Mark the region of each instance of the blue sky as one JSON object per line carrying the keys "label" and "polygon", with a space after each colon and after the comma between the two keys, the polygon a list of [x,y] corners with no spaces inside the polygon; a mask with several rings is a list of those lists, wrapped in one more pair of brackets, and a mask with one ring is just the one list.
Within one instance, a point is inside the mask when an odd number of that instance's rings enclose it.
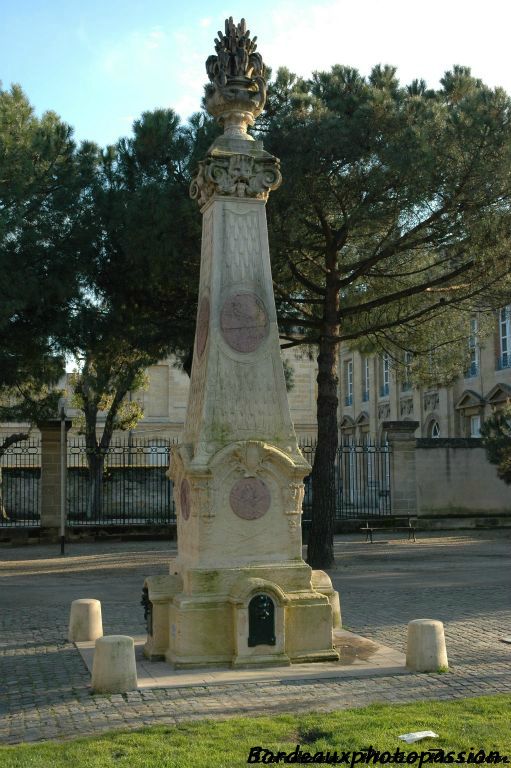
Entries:
{"label": "blue sky", "polygon": [[232,15],[237,22],[244,15],[253,34],[258,36],[259,48],[266,63],[275,68],[284,64],[303,77],[339,62],[359,68],[365,75],[376,62],[396,64],[402,83],[423,76],[434,87],[444,71],[456,63],[471,66],[473,73],[492,86],[500,85],[511,93],[511,68],[509,64],[509,38],[511,27],[511,4],[504,0],[430,0],[426,3],[415,0],[326,0],[322,2],[260,0],[256,3],[185,0],[153,0],[146,3],[124,0],[0,0],[0,79],[6,89],[14,82],[20,83],[38,113],[51,108],[74,127],[77,139],[91,139],[103,145],[130,133],[132,122],[145,110],[171,106],[185,119],[199,107],[206,76],[203,63],[213,50],[213,40],[227,16]]}

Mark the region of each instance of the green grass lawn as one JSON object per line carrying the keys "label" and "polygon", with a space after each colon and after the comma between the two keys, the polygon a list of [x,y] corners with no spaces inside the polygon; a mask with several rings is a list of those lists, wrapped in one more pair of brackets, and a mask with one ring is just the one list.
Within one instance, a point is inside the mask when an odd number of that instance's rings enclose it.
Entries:
{"label": "green grass lawn", "polygon": [[[406,754],[434,748],[458,751],[498,750],[511,757],[511,696],[501,695],[449,702],[428,702],[405,705],[378,705],[326,714],[294,715],[257,718],[242,718],[149,728],[134,732],[119,732],[69,741],[5,747],[0,747],[0,768],[228,768],[246,765],[251,746],[262,746],[273,751],[291,753],[299,743],[301,751],[328,753],[361,750],[370,746],[376,750],[394,752],[399,748]],[[400,734],[418,730],[432,730],[440,735],[438,739],[426,739],[411,746],[397,739]]]}

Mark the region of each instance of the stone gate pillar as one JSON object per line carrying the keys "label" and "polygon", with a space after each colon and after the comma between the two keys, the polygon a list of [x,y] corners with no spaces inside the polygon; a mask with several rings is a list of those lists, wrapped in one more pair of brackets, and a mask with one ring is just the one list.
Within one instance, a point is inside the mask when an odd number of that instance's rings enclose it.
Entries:
{"label": "stone gate pillar", "polygon": [[390,480],[392,513],[397,516],[408,516],[417,514],[416,450],[416,440],[414,433],[419,425],[419,421],[384,421],[382,426],[387,435],[388,442],[390,447]]}
{"label": "stone gate pillar", "polygon": [[[61,457],[61,420],[56,418],[43,421],[38,424],[41,435],[41,478],[40,499],[41,511],[40,526],[42,531],[51,536],[57,536],[60,527],[62,482]],[[67,433],[71,426],[71,420],[65,419],[64,425],[66,460],[67,466]]]}

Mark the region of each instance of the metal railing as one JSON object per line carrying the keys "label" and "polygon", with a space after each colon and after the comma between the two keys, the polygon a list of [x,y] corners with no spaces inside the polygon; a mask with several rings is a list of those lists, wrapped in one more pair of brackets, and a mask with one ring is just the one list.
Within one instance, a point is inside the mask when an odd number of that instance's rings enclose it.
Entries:
{"label": "metal railing", "polygon": [[[149,442],[141,438],[114,442],[105,452],[95,470],[91,469],[83,441],[69,441],[68,448],[67,492],[67,521],[70,526],[108,526],[163,525],[175,523],[176,515],[172,482],[167,476],[171,448],[177,441],[161,440]],[[391,515],[389,467],[389,447],[366,442],[358,444],[351,442],[338,447],[335,462],[336,515],[339,519]],[[40,523],[40,501],[41,451],[39,441],[25,441],[6,450],[0,460],[0,527],[37,527]],[[310,476],[305,479],[304,518],[310,519],[313,506],[312,484]],[[313,463],[316,445],[316,440],[301,440],[300,447],[309,463]]]}
{"label": "metal railing", "polygon": [[[361,518],[369,516],[383,517],[392,514],[390,486],[390,445],[381,445],[365,441],[359,443],[349,442],[338,447],[335,462],[336,519],[346,519]],[[303,510],[305,519],[311,519],[313,507],[313,493],[311,475],[305,479],[305,492]],[[315,441],[304,441],[299,444],[302,452],[309,463],[313,464],[316,445]]]}
{"label": "metal railing", "polygon": [[92,461],[87,461],[87,451],[82,441],[71,442],[68,447],[67,497],[69,525],[132,525],[169,524],[175,522],[175,508],[172,483],[166,474],[169,466],[170,452],[173,441],[161,440],[150,442],[138,438],[114,442],[102,455],[94,456]]}
{"label": "metal railing", "polygon": [[40,440],[27,440],[10,446],[5,450],[0,458],[0,527],[38,527],[40,523],[40,493],[41,463]]}

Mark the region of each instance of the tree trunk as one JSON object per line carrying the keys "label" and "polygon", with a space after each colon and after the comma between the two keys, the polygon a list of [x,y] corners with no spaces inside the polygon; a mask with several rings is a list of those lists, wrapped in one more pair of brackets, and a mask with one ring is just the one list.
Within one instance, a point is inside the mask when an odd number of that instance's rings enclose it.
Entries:
{"label": "tree trunk", "polygon": [[312,523],[309,538],[307,561],[313,568],[322,569],[331,567],[334,563],[333,541],[336,507],[335,466],[338,444],[337,421],[338,395],[338,345],[327,338],[322,337],[318,358],[318,377],[317,416],[318,428],[317,443],[312,472]]}
{"label": "tree trunk", "polygon": [[97,451],[91,452],[87,451],[88,469],[88,494],[86,512],[87,519],[97,522],[101,521],[103,496],[103,476],[105,456],[104,452]]}
{"label": "tree trunk", "polygon": [[326,261],[327,268],[323,309],[323,321],[319,343],[318,364],[317,424],[318,428],[316,449],[312,471],[312,522],[309,539],[307,561],[312,568],[323,569],[331,567],[334,563],[334,550],[333,543],[336,509],[335,467],[338,444],[337,412],[338,408],[338,385],[339,289],[336,268],[337,251],[335,241],[330,240]]}
{"label": "tree trunk", "polygon": [[127,390],[117,391],[106,417],[102,435],[99,443],[96,434],[98,407],[98,397],[88,400],[88,391],[86,387],[82,387],[82,395],[84,400],[85,432],[86,452],[88,467],[89,490],[87,502],[86,519],[100,521],[103,509],[103,477],[105,460],[113,434],[116,415]]}

